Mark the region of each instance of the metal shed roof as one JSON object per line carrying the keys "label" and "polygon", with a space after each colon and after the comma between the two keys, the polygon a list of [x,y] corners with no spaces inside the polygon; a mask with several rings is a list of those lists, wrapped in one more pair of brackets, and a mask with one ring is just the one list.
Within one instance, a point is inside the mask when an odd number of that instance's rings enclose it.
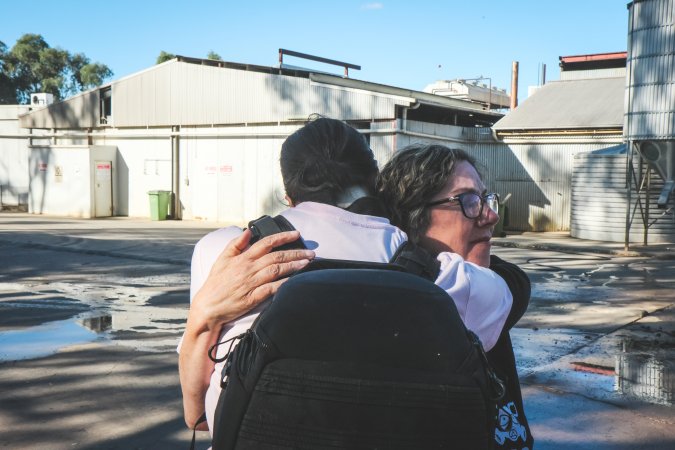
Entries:
{"label": "metal shed roof", "polygon": [[149,127],[156,126],[287,122],[316,113],[346,120],[389,120],[396,117],[398,109],[421,106],[415,113],[435,114],[436,108],[451,112],[477,124],[492,124],[504,115],[484,110],[480,105],[421,92],[314,72],[181,57],[172,60],[149,68],[95,89],[21,116],[20,125],[26,128],[96,128],[102,126],[99,106],[103,89],[110,89],[112,97],[112,120],[105,123],[117,127]]}
{"label": "metal shed roof", "polygon": [[590,129],[621,129],[623,124],[625,81],[625,77],[606,78],[560,81],[550,82],[539,89],[519,106],[496,123],[493,127],[497,132],[503,131],[530,130],[567,130]]}

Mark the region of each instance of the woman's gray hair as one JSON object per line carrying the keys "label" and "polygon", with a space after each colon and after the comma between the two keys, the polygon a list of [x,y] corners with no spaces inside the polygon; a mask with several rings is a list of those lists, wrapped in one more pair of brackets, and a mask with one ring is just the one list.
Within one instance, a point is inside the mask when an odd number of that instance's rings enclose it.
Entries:
{"label": "woman's gray hair", "polygon": [[389,208],[391,222],[407,233],[410,240],[417,244],[430,225],[430,212],[426,204],[431,201],[444,188],[451,176],[458,162],[466,161],[472,165],[477,171],[475,159],[463,150],[449,148],[442,145],[433,145],[415,144],[406,147],[396,152],[392,159],[386,163],[380,173],[377,186],[378,196]]}

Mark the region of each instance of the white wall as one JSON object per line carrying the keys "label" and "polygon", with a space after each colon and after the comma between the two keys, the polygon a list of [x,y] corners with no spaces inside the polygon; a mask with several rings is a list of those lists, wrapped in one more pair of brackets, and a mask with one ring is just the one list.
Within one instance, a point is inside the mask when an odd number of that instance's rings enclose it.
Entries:
{"label": "white wall", "polygon": [[116,162],[116,172],[114,176],[114,191],[115,199],[114,210],[116,215],[135,217],[150,217],[150,211],[148,191],[161,190],[171,191],[172,173],[171,165],[172,151],[168,128],[148,130],[143,129],[117,130],[110,130],[106,131],[108,137],[102,138],[92,138],[94,144],[112,147],[117,149]]}
{"label": "white wall", "polygon": [[130,140],[124,141],[123,146],[119,146],[120,155],[126,162],[128,169],[128,216],[137,217],[147,217],[151,214],[147,192],[155,190],[171,190],[171,159],[172,155],[170,139],[156,141],[142,140]]}
{"label": "white wall", "polygon": [[29,213],[61,215],[84,218],[88,218],[92,216],[91,206],[90,169],[89,147],[32,147],[29,162],[29,176],[30,190],[28,202]]}
{"label": "white wall", "polygon": [[[467,149],[483,164],[486,186],[502,195],[513,194],[508,202],[510,221],[506,229],[540,231],[569,230],[570,190],[573,157],[576,153],[594,150],[616,144],[612,138],[594,139],[536,139],[520,142],[491,143],[486,136],[477,136],[475,129],[407,121],[407,132],[396,131],[400,121],[374,122],[370,130],[388,130],[370,135],[370,142],[380,165],[385,164],[395,151],[411,143],[435,143]],[[299,125],[183,128],[179,140],[179,194],[182,218],[243,224],[264,214],[274,214],[283,209],[284,191],[279,169],[279,154],[282,143],[289,134],[299,128]],[[169,128],[106,130],[106,137],[93,135],[93,143],[117,149],[114,166],[114,214],[123,216],[150,217],[148,190],[172,190],[172,147]],[[69,191],[63,186],[54,186],[46,193],[40,177],[55,182],[54,173],[49,177],[54,161],[50,161],[45,173],[39,173],[33,160],[31,168],[34,174],[31,211],[67,215],[70,206],[79,205],[71,214],[77,217],[85,215],[91,205],[91,185],[87,185],[87,193]],[[58,152],[52,157],[63,158],[64,147],[35,147],[34,153],[50,148]],[[62,204],[51,196],[58,193],[68,199]],[[63,177],[73,177],[70,169],[63,172]],[[60,164],[69,167],[75,163],[66,161]],[[58,139],[57,144],[69,141]]]}
{"label": "white wall", "polygon": [[29,183],[28,162],[30,152],[27,139],[11,137],[16,135],[27,134],[27,130],[18,127],[18,115],[29,110],[29,106],[11,105],[0,105],[0,205],[11,206],[26,205],[28,200],[28,189]]}
{"label": "white wall", "polygon": [[281,146],[287,135],[296,130],[298,126],[259,126],[214,131],[238,135],[237,137],[208,139],[202,138],[181,138],[180,143],[181,152],[185,161],[182,166],[180,195],[183,206],[183,218],[187,218],[243,224],[264,214],[277,214],[283,207],[284,190],[279,168],[279,156]]}
{"label": "white wall", "polygon": [[36,146],[31,148],[28,161],[29,171],[29,182],[28,209],[29,213],[59,215],[82,218],[90,218],[95,216],[94,201],[95,172],[93,166],[95,161],[111,161],[113,165],[113,207],[117,203],[115,191],[116,151],[115,147],[105,146],[68,146],[50,147]]}
{"label": "white wall", "polygon": [[[281,145],[287,136],[301,126],[284,125],[278,126],[210,127],[183,128],[179,143],[179,194],[182,218],[244,224],[260,215],[278,213],[283,207],[284,192],[279,169],[279,156]],[[172,147],[169,128],[146,129],[108,130],[105,138],[93,137],[94,143],[117,147],[117,157],[115,214],[136,217],[150,217],[148,190],[172,190]]]}

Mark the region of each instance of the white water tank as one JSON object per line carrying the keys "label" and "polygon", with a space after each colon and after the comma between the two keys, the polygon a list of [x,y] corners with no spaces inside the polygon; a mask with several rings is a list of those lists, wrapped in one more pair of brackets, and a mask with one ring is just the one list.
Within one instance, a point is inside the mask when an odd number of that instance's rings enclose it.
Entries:
{"label": "white water tank", "polygon": [[[570,235],[575,238],[616,242],[625,242],[627,192],[626,187],[626,151],[625,144],[605,149],[587,153],[579,153],[574,156],[574,167],[571,190]],[[648,232],[648,244],[675,242],[675,223],[667,216],[662,216],[663,211],[652,207],[647,220],[651,225]],[[648,192],[645,188],[638,194],[633,183],[631,187],[631,196],[634,201],[639,197],[643,208],[647,201],[652,205],[656,206],[664,187],[664,181],[652,167],[651,188]],[[644,238],[644,227],[641,219],[637,218],[631,223],[630,243],[642,243]],[[635,214],[640,215],[640,210],[636,209]]]}

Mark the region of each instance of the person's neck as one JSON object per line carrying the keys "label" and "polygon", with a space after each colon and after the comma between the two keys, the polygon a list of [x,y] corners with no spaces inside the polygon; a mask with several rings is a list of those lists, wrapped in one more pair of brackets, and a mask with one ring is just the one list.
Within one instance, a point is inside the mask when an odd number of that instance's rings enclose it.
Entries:
{"label": "person's neck", "polygon": [[341,193],[337,198],[336,204],[339,208],[346,209],[353,203],[360,198],[365,197],[369,195],[365,189],[360,186],[352,186]]}

